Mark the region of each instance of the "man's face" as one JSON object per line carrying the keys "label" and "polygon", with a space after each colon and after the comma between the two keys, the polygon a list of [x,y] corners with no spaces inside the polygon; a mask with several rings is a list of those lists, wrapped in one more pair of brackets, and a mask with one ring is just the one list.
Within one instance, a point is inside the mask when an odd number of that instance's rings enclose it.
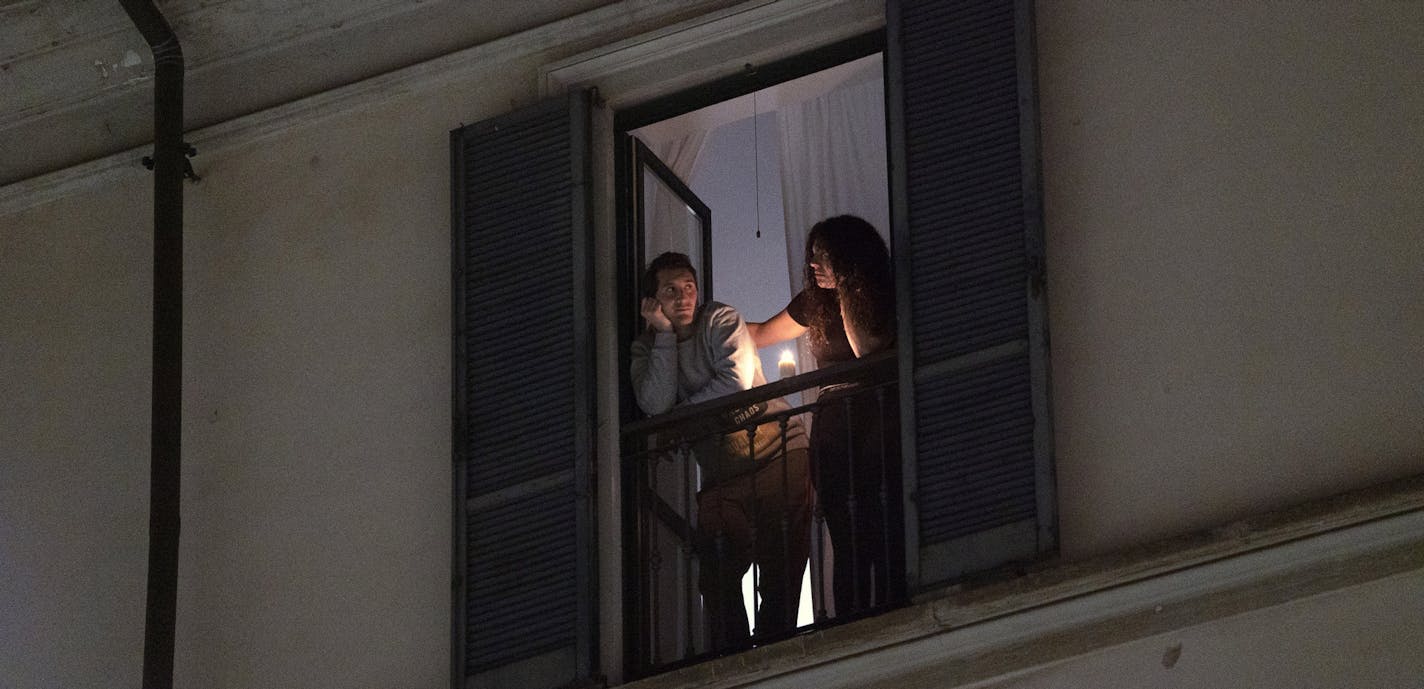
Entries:
{"label": "man's face", "polygon": [[656,296],[663,313],[676,328],[685,327],[692,323],[695,313],[698,297],[697,285],[691,272],[683,268],[659,270],[657,274],[657,289]]}

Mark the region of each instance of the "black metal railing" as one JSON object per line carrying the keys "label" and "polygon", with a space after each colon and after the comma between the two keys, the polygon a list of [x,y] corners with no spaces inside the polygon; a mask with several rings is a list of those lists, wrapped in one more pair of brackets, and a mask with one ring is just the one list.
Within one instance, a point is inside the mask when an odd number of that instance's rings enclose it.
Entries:
{"label": "black metal railing", "polygon": [[[830,624],[884,609],[901,602],[904,579],[896,359],[892,351],[832,366],[625,425],[621,433],[629,522],[627,526],[630,659],[638,676],[790,636],[809,627]],[[811,615],[796,616],[800,594],[809,567]],[[746,577],[756,605],[746,606],[741,591]]]}

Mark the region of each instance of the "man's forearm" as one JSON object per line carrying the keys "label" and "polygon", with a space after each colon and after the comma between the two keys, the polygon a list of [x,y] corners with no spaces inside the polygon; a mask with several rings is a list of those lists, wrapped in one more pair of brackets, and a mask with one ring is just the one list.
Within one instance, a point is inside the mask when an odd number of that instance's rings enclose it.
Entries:
{"label": "man's forearm", "polygon": [[744,321],[735,310],[725,307],[710,316],[707,335],[708,356],[713,370],[711,378],[702,387],[686,399],[686,403],[696,403],[716,398],[751,388],[755,384],[756,350]]}
{"label": "man's forearm", "polygon": [[720,366],[715,370],[713,375],[703,387],[688,396],[684,403],[692,404],[720,397],[751,388],[751,377],[750,372],[743,376],[739,366],[729,363],[729,365]]}
{"label": "man's forearm", "polygon": [[675,336],[670,332],[657,332],[650,345],[640,340],[633,344],[630,371],[635,399],[642,410],[649,415],[661,414],[671,409],[677,401],[677,348]]}

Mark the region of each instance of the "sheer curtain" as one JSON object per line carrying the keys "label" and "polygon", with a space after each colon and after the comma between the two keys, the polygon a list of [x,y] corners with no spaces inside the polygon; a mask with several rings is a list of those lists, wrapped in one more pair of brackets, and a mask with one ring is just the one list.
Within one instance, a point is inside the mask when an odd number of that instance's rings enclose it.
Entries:
{"label": "sheer curtain", "polygon": [[[701,228],[697,219],[690,215],[685,204],[659,183],[651,180],[646,183],[659,188],[656,193],[647,193],[645,197],[650,203],[645,208],[649,233],[645,259],[649,261],[664,251],[676,251],[690,255],[695,265],[701,258]],[[650,150],[686,184],[702,151],[707,134],[706,130],[685,131],[666,138],[641,137]]]}
{"label": "sheer curtain", "polygon": [[[789,276],[792,296],[802,290],[806,239],[812,225],[825,218],[843,214],[859,215],[877,228],[888,243],[889,209],[883,85],[879,60],[870,61],[834,89],[813,98],[779,105],[778,116],[780,162]],[[802,371],[812,370],[816,365],[803,339],[798,345]]]}

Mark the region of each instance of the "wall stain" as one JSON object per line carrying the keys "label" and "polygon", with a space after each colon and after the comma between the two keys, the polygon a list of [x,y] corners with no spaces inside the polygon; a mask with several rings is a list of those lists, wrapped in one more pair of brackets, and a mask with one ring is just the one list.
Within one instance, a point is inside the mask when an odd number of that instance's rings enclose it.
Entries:
{"label": "wall stain", "polygon": [[1164,653],[1161,661],[1164,668],[1169,669],[1173,668],[1180,659],[1182,652],[1182,644],[1180,643],[1168,647]]}

